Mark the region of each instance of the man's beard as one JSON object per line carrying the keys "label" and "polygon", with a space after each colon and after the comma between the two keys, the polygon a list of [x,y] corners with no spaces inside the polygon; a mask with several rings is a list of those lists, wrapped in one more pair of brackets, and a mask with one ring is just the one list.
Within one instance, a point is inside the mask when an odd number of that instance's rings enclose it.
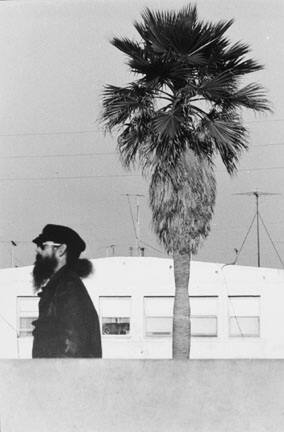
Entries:
{"label": "man's beard", "polygon": [[54,273],[58,263],[56,258],[55,256],[47,257],[42,257],[41,255],[37,254],[32,273],[33,279],[33,284],[36,292],[37,291],[41,288],[41,287],[53,274]]}

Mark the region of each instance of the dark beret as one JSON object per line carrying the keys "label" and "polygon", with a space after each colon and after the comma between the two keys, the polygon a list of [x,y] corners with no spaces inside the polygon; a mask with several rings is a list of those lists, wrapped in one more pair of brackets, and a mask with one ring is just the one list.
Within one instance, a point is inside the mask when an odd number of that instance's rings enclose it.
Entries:
{"label": "dark beret", "polygon": [[48,241],[52,241],[56,243],[65,244],[72,250],[75,252],[80,253],[86,249],[86,245],[82,238],[72,229],[68,227],[59,225],[49,224],[44,227],[42,231],[33,241],[36,244],[42,243]]}

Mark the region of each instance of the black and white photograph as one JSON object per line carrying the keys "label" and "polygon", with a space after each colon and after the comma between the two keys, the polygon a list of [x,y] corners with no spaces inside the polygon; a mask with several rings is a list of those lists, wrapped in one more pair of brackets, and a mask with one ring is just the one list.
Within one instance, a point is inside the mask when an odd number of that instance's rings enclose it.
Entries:
{"label": "black and white photograph", "polygon": [[284,432],[284,227],[282,219],[284,212],[284,62],[284,2],[277,0],[0,0],[0,432]]}

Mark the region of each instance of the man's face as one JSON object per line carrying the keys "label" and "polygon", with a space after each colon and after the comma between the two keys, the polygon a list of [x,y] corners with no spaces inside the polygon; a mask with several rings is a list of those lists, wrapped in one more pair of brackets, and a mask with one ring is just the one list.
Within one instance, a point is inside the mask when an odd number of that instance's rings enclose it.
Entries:
{"label": "man's face", "polygon": [[36,291],[39,290],[43,283],[52,276],[56,269],[58,265],[58,259],[56,254],[57,248],[61,245],[51,242],[43,242],[45,243],[38,244],[36,250],[36,257],[33,270],[33,280]]}

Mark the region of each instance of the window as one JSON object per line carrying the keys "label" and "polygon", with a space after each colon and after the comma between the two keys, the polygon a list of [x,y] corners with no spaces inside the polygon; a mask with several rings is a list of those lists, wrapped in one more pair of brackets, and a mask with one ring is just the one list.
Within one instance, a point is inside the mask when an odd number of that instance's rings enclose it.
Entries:
{"label": "window", "polygon": [[214,296],[196,296],[190,297],[191,313],[191,335],[198,337],[217,337],[217,317],[218,297]]}
{"label": "window", "polygon": [[229,296],[229,302],[228,306],[229,310],[229,335],[232,337],[260,337],[260,296]]}
{"label": "window", "polygon": [[148,336],[154,336],[158,337],[167,336],[171,336],[172,332],[173,301],[174,301],[173,297],[144,297],[145,335]]}
{"label": "window", "polygon": [[[147,337],[156,336],[154,337],[171,336],[172,334],[172,322],[174,298],[172,297],[144,297],[144,304],[145,328],[145,334]],[[214,296],[210,297],[202,296],[190,297],[191,313],[191,335],[194,337],[217,337],[217,312],[218,298]]]}
{"label": "window", "polygon": [[100,311],[102,327],[102,334],[107,336],[108,335],[128,335],[130,332],[130,319],[131,301],[131,297],[100,297]]}
{"label": "window", "polygon": [[18,331],[19,337],[32,337],[32,332],[34,328],[32,324],[32,321],[36,320],[38,316],[38,305],[39,297],[17,297],[17,308],[18,314],[17,318],[18,324]]}

